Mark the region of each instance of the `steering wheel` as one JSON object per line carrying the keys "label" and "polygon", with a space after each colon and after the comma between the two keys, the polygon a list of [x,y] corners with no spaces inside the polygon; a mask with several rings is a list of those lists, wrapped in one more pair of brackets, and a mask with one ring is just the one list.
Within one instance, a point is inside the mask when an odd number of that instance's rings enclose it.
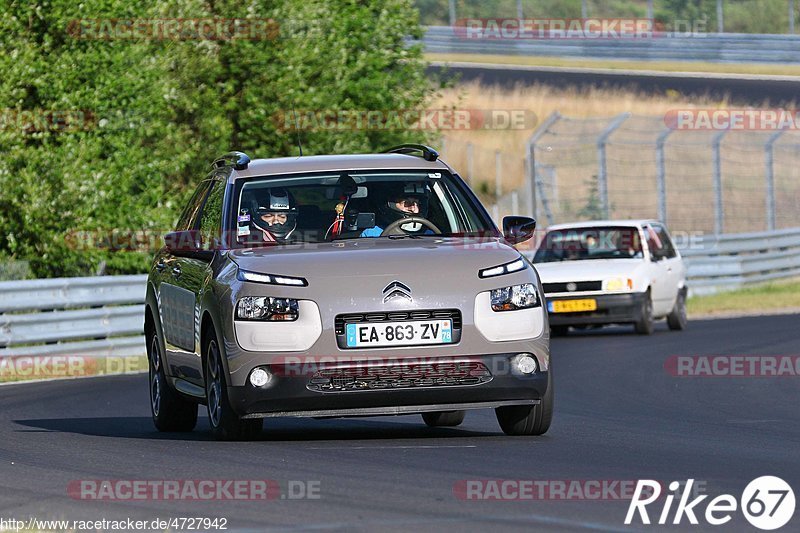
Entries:
{"label": "steering wheel", "polygon": [[429,220],[423,217],[417,216],[411,216],[409,217],[401,218],[389,224],[382,232],[380,236],[409,234],[411,232],[401,229],[403,225],[415,223],[420,224],[427,227],[436,234],[442,234],[441,230]]}

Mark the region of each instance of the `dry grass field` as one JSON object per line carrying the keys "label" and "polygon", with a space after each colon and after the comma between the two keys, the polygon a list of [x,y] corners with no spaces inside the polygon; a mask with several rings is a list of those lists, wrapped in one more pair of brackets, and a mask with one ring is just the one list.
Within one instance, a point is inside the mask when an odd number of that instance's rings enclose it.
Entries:
{"label": "dry grass field", "polygon": [[[488,205],[499,204],[495,214],[499,216],[515,211],[527,212],[525,157],[526,144],[536,127],[557,110],[564,118],[538,144],[537,163],[547,167],[553,179],[544,186],[550,209],[558,221],[584,218],[592,203],[591,184],[597,174],[598,158],[596,139],[613,117],[626,112],[633,114],[609,139],[606,152],[610,202],[613,216],[621,218],[654,217],[657,213],[656,186],[656,139],[666,128],[663,118],[668,111],[687,108],[724,109],[729,107],[729,102],[706,97],[687,100],[675,92],[661,95],[644,94],[612,88],[562,89],[539,85],[507,89],[470,83],[443,91],[434,106],[479,110],[523,110],[536,115],[537,121],[528,128],[499,130],[469,129],[443,131],[441,143],[446,160],[462,172]],[[712,140],[716,131],[675,131],[667,138],[664,151],[668,220],[673,227],[688,231],[712,231],[714,227],[714,196]],[[725,207],[724,232],[760,231],[765,229],[765,166],[764,145],[772,132],[728,132],[721,142],[722,194]],[[776,144],[774,166],[778,227],[794,227],[800,207],[800,134],[786,133]],[[508,194],[513,190],[520,191],[513,206]]]}

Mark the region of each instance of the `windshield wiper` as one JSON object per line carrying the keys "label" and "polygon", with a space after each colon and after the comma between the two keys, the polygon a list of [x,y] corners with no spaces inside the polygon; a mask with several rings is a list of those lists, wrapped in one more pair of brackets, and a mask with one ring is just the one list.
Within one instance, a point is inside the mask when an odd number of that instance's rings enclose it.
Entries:
{"label": "windshield wiper", "polygon": [[408,238],[414,239],[418,239],[422,237],[418,235],[405,234],[403,235],[397,234],[393,234],[395,235],[388,235],[387,237],[394,240]]}

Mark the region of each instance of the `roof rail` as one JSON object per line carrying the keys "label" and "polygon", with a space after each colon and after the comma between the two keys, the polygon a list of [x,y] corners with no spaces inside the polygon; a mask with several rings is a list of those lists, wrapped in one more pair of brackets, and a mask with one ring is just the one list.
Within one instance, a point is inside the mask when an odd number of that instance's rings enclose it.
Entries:
{"label": "roof rail", "polygon": [[436,161],[440,154],[434,149],[428,146],[420,144],[401,144],[385,151],[384,153],[391,153],[410,154],[421,153],[423,158],[427,161]]}
{"label": "roof rail", "polygon": [[250,157],[244,153],[239,151],[231,151],[214,160],[212,164],[212,168],[218,168],[231,165],[236,170],[243,170],[247,169],[249,164],[251,161]]}

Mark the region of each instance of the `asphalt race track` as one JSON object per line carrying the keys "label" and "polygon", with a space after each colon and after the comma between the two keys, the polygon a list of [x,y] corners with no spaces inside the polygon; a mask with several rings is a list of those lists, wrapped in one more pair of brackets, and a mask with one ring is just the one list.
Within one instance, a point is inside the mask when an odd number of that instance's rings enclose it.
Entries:
{"label": "asphalt race track", "polygon": [[[800,450],[799,377],[747,378],[677,378],[664,371],[665,360],[671,355],[800,355],[799,315],[691,322],[686,332],[670,332],[662,322],[652,337],[641,337],[621,328],[575,334],[553,340],[557,411],[551,431],[544,437],[507,437],[501,434],[492,411],[471,411],[459,429],[428,429],[417,416],[335,420],[268,420],[261,441],[238,443],[212,441],[204,410],[197,430],[190,434],[158,434],[150,421],[146,374],[0,386],[0,461],[0,516],[6,519],[49,518],[80,520],[198,517],[227,517],[229,528],[256,530],[440,530],[444,528],[479,531],[495,528],[523,530],[621,531],[628,504],[621,500],[489,501],[464,500],[453,493],[460,481],[488,479],[567,480],[701,480],[708,495],[729,493],[738,499],[749,481],[763,475],[779,475],[800,493]],[[288,481],[319,481],[319,499],[100,502],[69,497],[67,490],[70,481],[90,479],[132,480],[275,479],[287,494]],[[634,530],[755,531],[738,511],[727,526],[689,526],[685,518],[681,527],[646,526],[634,521]],[[797,531],[800,513],[783,529]],[[649,513],[657,521],[660,504]]]}
{"label": "asphalt race track", "polygon": [[478,81],[487,85],[497,85],[512,88],[516,85],[531,85],[538,83],[559,88],[575,87],[588,88],[602,86],[662,95],[668,92],[675,92],[686,98],[708,97],[714,99],[730,99],[732,105],[749,105],[760,106],[767,102],[773,106],[786,106],[795,101],[800,91],[800,80],[793,76],[769,76],[703,73],[650,72],[583,68],[535,67],[515,65],[491,64],[448,63],[444,69],[442,63],[434,62],[428,71],[449,80],[454,77],[464,82]]}

